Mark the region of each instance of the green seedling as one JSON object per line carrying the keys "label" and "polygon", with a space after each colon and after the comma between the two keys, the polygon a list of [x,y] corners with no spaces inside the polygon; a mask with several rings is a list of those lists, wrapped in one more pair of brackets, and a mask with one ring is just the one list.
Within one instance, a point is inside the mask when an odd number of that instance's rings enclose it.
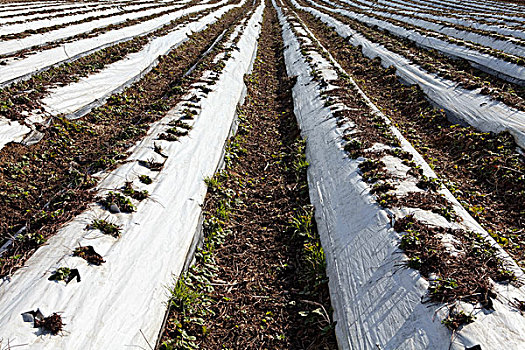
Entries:
{"label": "green seedling", "polygon": [[123,185],[122,192],[126,195],[132,197],[132,198],[140,201],[149,197],[149,192],[146,190],[139,191],[134,189],[131,181],[127,181],[124,186]]}
{"label": "green seedling", "polygon": [[167,156],[163,153],[163,149],[162,146],[155,143],[154,144],[154,152],[162,156],[162,157],[167,158]]}
{"label": "green seedling", "polygon": [[144,166],[153,171],[160,171],[164,165],[164,162],[157,162],[152,158],[151,158],[146,161],[140,160],[139,163],[140,165]]}
{"label": "green seedling", "polygon": [[188,130],[179,130],[178,127],[173,127],[166,130],[167,133],[170,134],[177,136],[177,137],[184,136],[188,135]]}
{"label": "green seedling", "polygon": [[344,150],[349,153],[351,158],[356,158],[360,155],[359,154],[363,147],[363,143],[359,140],[354,138],[354,139],[349,140],[346,144],[345,143]]}
{"label": "green seedling", "polygon": [[114,210],[115,206],[121,212],[130,213],[135,211],[136,207],[132,203],[130,199],[126,197],[119,193],[110,191],[107,194],[105,198],[101,199],[99,203],[104,206],[108,210]]}
{"label": "green seedling", "polygon": [[96,219],[87,227],[90,229],[97,229],[101,231],[102,233],[113,236],[113,237],[117,238],[120,236],[121,232],[121,228],[118,224],[111,223],[103,219]]}
{"label": "green seedling", "polygon": [[463,325],[469,324],[475,321],[475,316],[471,314],[466,314],[462,311],[457,312],[459,311],[452,310],[449,314],[446,319],[442,320],[442,324],[452,331],[456,331],[457,330]]}
{"label": "green seedling", "polygon": [[192,129],[192,126],[186,123],[181,120],[173,120],[167,125],[174,127],[178,127],[183,129],[190,130]]}
{"label": "green seedling", "polygon": [[147,175],[140,175],[139,177],[139,181],[145,184],[147,184],[147,185],[152,183],[154,181]]}
{"label": "green seedling", "polygon": [[63,281],[67,284],[73,280],[75,277],[78,283],[81,281],[80,276],[78,269],[72,269],[65,267],[61,267],[56,270],[48,279],[48,280],[59,281]]}
{"label": "green seedling", "polygon": [[417,182],[417,187],[421,188],[421,189],[434,191],[434,192],[439,190],[441,186],[441,182],[442,181],[437,178],[435,178],[424,176]]}

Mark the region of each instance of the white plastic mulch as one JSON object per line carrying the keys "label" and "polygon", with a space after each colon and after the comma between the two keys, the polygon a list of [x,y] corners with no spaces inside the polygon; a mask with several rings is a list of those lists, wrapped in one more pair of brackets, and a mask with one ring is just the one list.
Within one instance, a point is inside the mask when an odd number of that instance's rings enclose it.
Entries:
{"label": "white plastic mulch", "polygon": [[117,14],[123,11],[128,11],[140,9],[144,9],[157,5],[153,3],[145,3],[147,4],[131,5],[123,5],[118,8],[117,7],[100,10],[97,8],[92,9],[90,12],[46,19],[24,23],[0,26],[0,35],[14,34],[23,32],[29,30],[36,30],[57,25],[62,25],[73,22],[83,20],[88,20],[92,17],[114,14]]}
{"label": "white plastic mulch", "polygon": [[[192,33],[201,31],[231,9],[242,6],[246,0],[242,0],[239,4],[222,6],[217,10],[195,21],[182,25],[165,35],[152,40],[140,51],[129,55],[123,59],[109,65],[99,72],[91,75],[67,86],[57,88],[49,91],[49,95],[43,99],[42,103],[47,111],[54,115],[64,114],[71,118],[79,117],[91,110],[94,105],[101,104],[106,98],[134,82],[155,65],[159,56],[164,55],[185,41]],[[179,12],[178,17],[223,5],[228,1],[225,0],[219,3],[210,5],[197,5]],[[178,14],[174,14],[175,19]]]}
{"label": "white plastic mulch", "polygon": [[455,44],[435,37],[427,36],[416,31],[410,30],[383,20],[341,9],[336,9],[307,0],[325,10],[338,13],[368,25],[375,25],[396,35],[414,42],[423,47],[434,49],[447,55],[455,57],[463,58],[482,70],[486,70],[508,80],[522,84],[525,84],[525,67],[509,62],[503,60],[491,55],[481,53],[472,48]]}
{"label": "white plastic mulch", "polygon": [[[449,113],[457,120],[485,132],[496,132],[509,131],[514,137],[518,145],[525,148],[525,113],[510,107],[501,102],[493,100],[486,96],[479,94],[479,90],[468,90],[458,87],[456,83],[427,72],[406,58],[387,49],[382,45],[372,42],[348,26],[314,8],[304,7],[298,4],[295,0],[291,0],[293,5],[311,13],[336,30],[341,36],[347,38],[353,46],[361,45],[364,55],[370,58],[381,57],[381,63],[384,67],[393,66],[397,69],[396,74],[406,82],[419,85],[429,99],[435,104]],[[522,67],[523,74],[525,75],[525,67]]]}
{"label": "white plastic mulch", "polygon": [[109,25],[121,23],[127,20],[131,20],[170,10],[175,10],[183,5],[178,4],[152,9],[146,9],[143,11],[114,16],[77,24],[43,33],[39,34],[35,34],[19,39],[3,41],[0,42],[0,54],[3,55],[14,53],[18,51],[41,45],[80,34],[88,32],[94,29],[104,27]]}
{"label": "white plastic mulch", "polygon": [[[465,326],[453,337],[450,331],[440,322],[444,314],[439,305],[423,304],[420,299],[426,294],[428,283],[417,271],[402,267],[404,256],[399,248],[399,236],[392,228],[388,211],[381,208],[369,192],[370,188],[362,179],[358,167],[361,160],[351,160],[343,149],[343,139],[344,127],[338,127],[330,109],[325,106],[325,101],[320,95],[321,85],[312,79],[312,70],[301,52],[299,43],[282,11],[278,8],[285,44],[285,58],[288,76],[297,76],[297,82],[293,89],[294,108],[303,136],[307,141],[308,178],[311,201],[315,208],[316,221],[327,260],[327,268],[337,337],[340,349],[409,349],[462,350],[479,344],[482,349],[500,349],[503,343],[507,349],[521,349],[525,347],[525,335],[518,330],[525,328],[525,320],[516,309],[509,307],[507,298],[524,298],[525,292],[512,287],[497,287],[501,298],[495,301],[495,311],[487,314],[477,309],[475,322]],[[495,244],[484,230],[458,204],[446,189],[444,194],[454,202],[454,208],[464,220],[461,224],[483,235],[490,243]],[[401,140],[403,149],[414,155],[414,159],[427,175],[436,177],[431,169],[394,127],[395,136]],[[337,72],[327,64],[319,64],[325,58],[309,56],[316,65],[316,70],[325,77],[325,81],[337,78]],[[500,252],[519,275],[524,274],[500,247]],[[360,91],[361,95],[376,115],[383,115]],[[388,170],[396,171],[397,164],[387,164]],[[434,220],[429,214],[426,220]]]}
{"label": "white plastic mulch", "polygon": [[[133,25],[109,31],[99,35],[62,44],[55,48],[47,49],[22,59],[7,62],[6,65],[0,65],[0,87],[7,85],[12,82],[21,79],[26,78],[47,68],[60,63],[73,60],[113,44],[130,39],[134,37],[147,34],[190,12],[173,11],[173,12]],[[185,0],[172,8],[174,10],[182,6],[183,2],[189,2]]]}
{"label": "white plastic mulch", "polygon": [[[243,77],[250,69],[256,50],[256,40],[259,34],[263,8],[261,4],[250,19],[237,45],[215,85],[210,85],[211,91],[199,102],[200,109],[189,135],[176,142],[157,141],[158,134],[167,128],[168,121],[179,118],[183,108],[182,104],[168,113],[164,119],[152,126],[147,137],[135,146],[128,162],[103,178],[98,187],[103,191],[121,187],[126,179],[134,182],[134,186],[147,189],[152,197],[140,203],[134,214],[114,214],[110,219],[124,226],[122,236],[117,239],[92,231],[86,231],[85,227],[95,217],[105,218],[109,214],[94,204],[84,213],[65,226],[28,260],[25,267],[14,274],[10,281],[4,281],[0,286],[0,333],[4,343],[22,349],[116,349],[137,348],[148,349],[154,345],[163,320],[169,295],[167,288],[180,273],[195,235],[198,230],[201,207],[206,191],[204,178],[213,175],[222,157],[223,148],[233,122],[237,105],[242,97],[244,89]],[[39,308],[46,315],[59,311],[65,324],[62,336],[40,335],[30,322],[23,322],[21,313]],[[61,265],[79,269],[82,281],[67,285],[46,280],[51,272]],[[90,266],[82,259],[70,255],[79,244],[93,246],[107,261],[101,266]],[[139,165],[135,160],[153,158],[164,159],[153,151],[153,143],[162,144],[164,153],[168,156],[162,170],[157,174]],[[137,181],[137,176],[143,174],[151,175],[155,183],[146,186]]]}

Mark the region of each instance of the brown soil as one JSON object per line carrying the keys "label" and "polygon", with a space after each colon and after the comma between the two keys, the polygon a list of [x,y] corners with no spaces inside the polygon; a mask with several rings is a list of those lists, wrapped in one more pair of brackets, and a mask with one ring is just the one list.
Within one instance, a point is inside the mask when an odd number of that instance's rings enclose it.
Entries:
{"label": "brown soil", "polygon": [[[497,251],[481,237],[469,232],[427,225],[418,221],[411,216],[406,216],[396,221],[394,229],[403,235],[401,239],[401,247],[410,259],[406,262],[408,266],[419,270],[422,275],[431,281],[428,296],[428,301],[443,303],[452,302],[460,300],[479,304],[486,309],[492,309],[492,299],[498,295],[493,291],[493,281],[508,282],[516,279],[511,272],[506,270],[501,260],[497,258]],[[454,246],[460,252],[455,255],[450,253],[443,245],[440,235],[449,235],[455,238]],[[432,279],[432,275],[437,276],[437,280]]]}
{"label": "brown soil", "polygon": [[[400,218],[392,217],[396,231],[402,235],[400,246],[405,252],[408,258],[403,265],[420,271],[422,275],[432,281],[425,301],[437,303],[453,303],[460,300],[481,304],[486,309],[492,308],[491,298],[496,297],[491,280],[503,282],[515,281],[514,273],[506,270],[503,262],[497,255],[497,251],[481,236],[461,230],[455,230],[423,224],[410,216]],[[331,89],[325,96],[325,101],[342,101],[351,111],[345,110],[334,114],[339,125],[339,121],[352,121],[348,125],[357,125],[350,128],[353,134],[347,134],[342,138],[347,142],[345,148],[352,159],[362,155],[367,159],[359,164],[362,180],[374,184],[370,191],[377,195],[377,203],[384,207],[407,207],[428,210],[439,214],[450,221],[457,219],[450,204],[445,197],[435,192],[440,186],[438,181],[431,181],[415,171],[417,167],[410,154],[396,147],[383,151],[365,150],[375,142],[388,143],[393,139],[386,137],[392,133],[380,116],[371,118],[370,108],[353,93],[353,101],[347,97],[352,94],[351,85],[349,91],[342,89]],[[425,188],[425,192],[413,192],[398,196],[388,191],[395,189],[394,178],[386,171],[384,162],[380,159],[386,154],[402,159],[404,164],[412,169],[408,172],[419,179],[418,187]],[[462,318],[463,313],[459,312],[452,306],[448,310],[448,315],[444,324],[452,330],[472,321],[470,317]],[[447,234],[455,239],[454,246],[460,253],[455,255],[443,244],[441,236]],[[322,48],[315,43],[311,45],[305,45],[302,36],[298,35],[302,50],[312,50],[324,55]],[[292,24],[292,28],[302,25],[293,17],[289,17],[288,21]],[[342,75],[337,84],[339,86],[348,79]],[[313,75],[321,86],[328,84]]]}
{"label": "brown soil", "polygon": [[[239,155],[219,178],[221,182],[219,189],[209,191],[205,204],[205,222],[211,222],[226,201],[234,203],[221,225],[224,232],[229,232],[223,242],[213,249],[213,258],[218,269],[211,285],[213,290],[206,295],[214,301],[206,308],[210,311],[203,319],[203,325],[184,324],[183,310],[174,308],[169,316],[167,327],[163,335],[163,341],[168,343],[180,333],[180,323],[188,333],[197,337],[195,343],[199,349],[337,349],[336,342],[329,322],[320,317],[316,318],[300,316],[318,309],[330,312],[327,280],[313,280],[307,276],[308,267],[304,257],[306,241],[290,229],[290,222],[309,204],[305,167],[295,172],[294,165],[298,150],[297,146],[299,131],[294,118],[291,90],[295,80],[286,77],[283,55],[283,44],[275,10],[267,0],[258,53],[253,73],[245,78],[248,89],[246,101],[239,113],[242,118],[238,137],[231,142]],[[204,266],[202,259],[198,259],[192,275]],[[205,246],[209,246],[209,235],[205,241]]]}
{"label": "brown soil", "polygon": [[[434,50],[430,50],[417,46],[413,41],[395,36],[387,31],[383,31],[375,27],[370,27],[342,15],[338,14],[318,8],[318,10],[348,25],[371,41],[382,45],[389,50],[399,54],[409,59],[422,68],[429,72],[458,83],[462,87],[469,90],[481,88],[480,93],[491,97],[521,111],[525,111],[525,88],[498,78],[473,67],[468,61],[461,59],[452,59]],[[342,5],[342,2],[336,2]]]}
{"label": "brown soil", "polygon": [[58,86],[63,86],[77,81],[82,77],[98,72],[108,65],[115,62],[132,53],[140,51],[149,41],[152,37],[159,37],[167,34],[176,27],[207,14],[214,10],[207,10],[182,17],[159,29],[147,35],[134,38],[134,39],[99,50],[89,55],[79,58],[73,62],[61,64],[59,66],[50,68],[39,74],[32,76],[28,80],[16,83],[0,90],[0,106],[7,106],[7,108],[0,108],[0,115],[12,120],[24,121],[26,117],[21,113],[41,109],[40,100],[47,94],[48,89]]}
{"label": "brown soil", "polygon": [[311,15],[298,10],[300,16],[346,71],[354,77],[360,86],[395,124],[400,128],[404,135],[424,157],[462,204],[521,265],[525,267],[525,251],[521,248],[525,243],[525,176],[525,165],[523,156],[516,152],[516,146],[511,135],[480,133],[472,128],[451,124],[441,111],[435,111],[425,98],[424,94],[417,88],[402,85],[398,80],[393,70],[381,68],[378,61],[365,58],[359,49],[353,47],[331,29]]}
{"label": "brown soil", "polygon": [[[19,39],[35,34],[40,34],[82,23],[85,23],[100,19],[109,18],[114,16],[117,14],[109,14],[105,15],[101,15],[89,17],[84,19],[71,22],[63,24],[59,24],[51,26],[38,29],[32,29],[22,32],[14,34],[10,34],[0,35],[0,40],[3,41],[10,40]],[[144,11],[144,9],[134,9],[134,10],[121,11],[118,15],[134,13]],[[170,3],[166,3],[149,8],[147,9],[152,9],[162,7],[166,7],[171,5]],[[174,10],[168,10],[154,15],[154,17],[164,14],[172,12]]]}
{"label": "brown soil", "polygon": [[56,313],[54,313],[50,316],[46,317],[42,320],[39,320],[35,319],[34,323],[34,327],[37,328],[41,328],[45,331],[50,333],[53,335],[57,335],[63,328],[64,324],[62,323],[62,319],[60,315]]}
{"label": "brown soil", "polygon": [[[93,29],[93,30],[55,41],[44,44],[31,47],[13,53],[2,55],[0,55],[0,59],[13,58],[24,58],[32,54],[36,54],[41,51],[59,46],[63,44],[83,39],[94,37],[110,31],[115,30],[134,25],[149,20],[156,18],[172,11],[165,11],[163,12],[131,20],[124,21],[124,22]],[[154,32],[154,33],[165,30],[165,28],[172,28],[174,22],[178,23],[180,19],[175,20]],[[194,6],[197,0],[193,0],[177,10],[182,10]],[[185,19],[196,15],[198,13],[194,13],[184,16]],[[218,2],[218,0],[213,0],[207,3],[212,4]],[[152,33],[143,36],[151,37]],[[207,11],[202,11],[199,13],[203,13]]]}
{"label": "brown soil", "polygon": [[[65,17],[73,15],[77,15],[87,13],[95,10],[90,7],[95,7],[92,5],[90,6],[86,6],[75,8],[74,10],[70,9],[56,9],[48,15],[34,18],[30,19],[22,20],[11,22],[7,25],[11,25],[21,23],[26,23],[34,21],[38,21],[48,19]],[[97,8],[101,10],[105,10],[116,7],[118,5],[111,4],[107,4],[107,5]],[[0,16],[0,18],[7,17],[11,17],[9,16]],[[143,2],[138,2],[135,4],[143,4]]]}
{"label": "brown soil", "polygon": [[525,60],[521,57],[513,54],[509,54],[499,50],[473,42],[456,38],[427,29],[423,27],[419,27],[403,21],[385,17],[371,12],[363,10],[357,7],[344,3],[344,7],[354,12],[360,13],[382,20],[389,22],[395,25],[409,30],[413,32],[418,32],[424,36],[437,38],[443,41],[449,42],[460,46],[464,46],[475,50],[478,52],[494,56],[498,58],[521,66],[525,66]]}
{"label": "brown soil", "polygon": [[[120,94],[114,96],[103,106],[94,110],[80,121],[52,120],[51,125],[43,130],[45,134],[44,139],[34,146],[28,147],[17,144],[9,144],[0,151],[0,236],[5,240],[20,233],[19,238],[1,258],[0,276],[4,276],[19,268],[38,246],[44,243],[46,238],[55,233],[58,227],[85,209],[87,204],[92,202],[95,194],[90,190],[95,184],[90,174],[113,167],[125,158],[127,149],[145,135],[151,123],[159,119],[180,100],[184,91],[195,79],[194,75],[182,79],[184,73],[197,62],[213,41],[248,9],[247,5],[228,12],[222,19],[201,32],[193,34],[188,41],[172,51],[169,55],[160,58],[159,64],[139,81]],[[194,74],[198,76],[200,70],[208,68],[210,57],[206,57]],[[176,85],[178,90],[172,90]]]}
{"label": "brown soil", "polygon": [[93,246],[78,246],[73,253],[74,256],[76,256],[80,257],[84,259],[90,264],[99,266],[105,262],[100,254],[99,254],[94,250]]}

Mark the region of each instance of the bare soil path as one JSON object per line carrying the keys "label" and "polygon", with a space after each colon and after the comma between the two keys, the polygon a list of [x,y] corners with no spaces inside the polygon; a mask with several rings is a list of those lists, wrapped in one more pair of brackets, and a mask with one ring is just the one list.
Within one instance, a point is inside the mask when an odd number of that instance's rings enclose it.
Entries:
{"label": "bare soil path", "polygon": [[[209,181],[209,192],[205,207],[205,246],[197,255],[197,261],[175,288],[171,311],[161,349],[184,348],[217,349],[336,349],[324,262],[324,257],[315,228],[307,190],[304,148],[294,116],[291,89],[295,81],[286,76],[281,33],[274,8],[267,2],[257,56],[252,74],[246,77],[247,97],[243,106],[239,111],[241,122],[237,136],[230,141],[226,157],[227,169]],[[200,304],[192,296],[200,300]]]}

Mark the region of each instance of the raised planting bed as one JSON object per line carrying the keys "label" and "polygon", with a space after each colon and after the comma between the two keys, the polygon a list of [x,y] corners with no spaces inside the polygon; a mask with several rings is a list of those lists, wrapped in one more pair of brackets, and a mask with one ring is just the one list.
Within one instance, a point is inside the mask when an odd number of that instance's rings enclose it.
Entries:
{"label": "raised planting bed", "polygon": [[245,101],[238,110],[239,124],[236,136],[229,140],[225,157],[225,169],[212,178],[206,179],[208,191],[204,206],[204,241],[196,256],[195,264],[179,278],[173,288],[166,328],[160,343],[160,349],[266,348],[271,349],[336,349],[327,283],[324,269],[324,256],[315,227],[309,202],[306,180],[307,163],[304,158],[304,142],[300,138],[292,108],[291,88],[295,79],[286,77],[282,47],[282,41],[275,11],[268,0],[261,31],[266,34],[260,38],[252,72],[244,78],[247,88]]}
{"label": "raised planting bed", "polygon": [[[182,101],[150,128],[145,138],[132,149],[126,163],[111,172],[102,174],[98,204],[93,203],[88,210],[66,225],[26,263],[26,268],[13,275],[10,282],[2,283],[2,304],[0,314],[0,327],[2,335],[12,346],[25,344],[27,348],[69,349],[74,348],[110,349],[128,346],[151,347],[156,341],[169,295],[165,287],[183,268],[199,228],[201,206],[206,190],[203,177],[212,177],[222,157],[224,145],[231,129],[237,105],[243,96],[244,85],[242,78],[252,64],[263,8],[259,5],[242,31],[237,31],[236,38],[228,43],[229,35],[224,36],[225,45],[218,45],[203,62],[207,65],[192,72],[210,83],[195,82],[187,92],[181,94]],[[42,326],[41,322],[24,322],[21,314],[38,308],[43,316],[49,317],[59,310],[63,325],[56,336],[51,332],[38,336],[33,329],[33,325]],[[82,282],[48,281],[53,272],[63,274],[68,270],[58,270],[66,265],[79,271]],[[187,130],[189,136],[181,136],[177,142],[159,139],[161,135],[174,127]],[[131,197],[148,190],[148,198],[140,200]],[[192,119],[187,119],[188,104],[192,104]],[[144,174],[153,181],[148,185],[143,183]],[[237,26],[232,22],[227,27],[234,31]],[[93,264],[98,266],[89,266],[85,258],[90,258]],[[222,55],[220,60],[212,61],[218,55]]]}
{"label": "raised planting bed", "polygon": [[49,27],[46,29],[41,29],[42,33],[19,33],[9,40],[0,41],[0,55],[6,55],[14,53],[21,50],[59,40],[80,34],[89,32],[96,28],[100,28],[115,24],[123,23],[127,21],[143,17],[149,16],[153,14],[165,14],[184,6],[177,3],[176,5],[169,4],[161,7],[157,7],[152,9],[140,10],[134,12],[122,14],[110,15],[106,17],[85,22],[82,21],[75,24],[69,24],[56,28]]}
{"label": "raised planting bed", "polygon": [[[222,19],[200,32],[192,34],[188,40],[162,59],[156,67],[137,82],[80,121],[73,122],[62,118],[52,119],[47,128],[43,129],[44,136],[40,142],[30,147],[10,143],[1,151],[2,171],[2,196],[5,216],[2,220],[2,238],[10,242],[8,248],[2,254],[0,267],[4,276],[11,273],[18,267],[50,236],[54,234],[60,225],[82,211],[94,196],[91,190],[96,183],[91,176],[101,170],[113,168],[124,159],[126,150],[145,135],[149,125],[164,116],[166,112],[181,101],[182,94],[197,78],[187,74],[191,71],[197,74],[206,68],[206,56],[202,57],[216,42],[228,26],[246,11],[248,5],[229,11]],[[157,167],[156,162],[146,164],[150,168]],[[74,164],[72,168],[62,164]],[[24,193],[20,193],[20,188],[25,188]],[[10,259],[11,255],[15,255],[17,259]],[[13,211],[20,211],[15,216]]]}
{"label": "raised planting bed", "polygon": [[[41,45],[29,46],[16,51],[11,55],[6,55],[0,68],[2,75],[0,82],[0,87],[8,86],[14,82],[26,79],[42,71],[60,63],[72,62],[79,58],[109,46],[141,36],[147,36],[154,35],[156,31],[169,26],[180,17],[185,15],[182,11],[193,6],[198,2],[194,1],[180,7],[175,12],[171,11],[163,15],[152,15],[118,24],[95,29],[91,31]],[[187,11],[186,15],[193,12]]]}
{"label": "raised planting bed", "polygon": [[[110,57],[107,66],[94,54],[91,60],[96,65],[95,69],[88,70],[88,76],[83,78],[79,75],[71,75],[65,79],[58,80],[59,76],[53,76],[55,84],[62,85],[67,81],[72,83],[63,87],[49,89],[50,82],[43,79],[41,75],[31,79],[38,81],[38,90],[33,89],[28,92],[36,92],[39,96],[38,100],[26,96],[26,92],[20,92],[15,89],[9,89],[5,91],[4,104],[7,108],[4,112],[9,119],[21,119],[31,127],[32,133],[27,129],[27,139],[23,142],[31,144],[38,141],[42,134],[42,130],[51,116],[67,112],[59,110],[60,103],[67,104],[65,108],[69,108],[68,118],[78,118],[89,112],[93,108],[102,104],[108,97],[125,88],[148,72],[157,64],[159,56],[165,54],[187,40],[187,34],[200,31],[230,9],[238,5],[222,6],[218,11],[216,7],[220,5],[196,6],[187,12],[196,14],[192,17],[185,16],[181,18],[183,11],[174,15],[178,20],[152,33],[149,41],[145,38],[138,40],[139,46],[129,45],[129,53],[127,57],[118,56]],[[5,144],[11,134],[13,141],[18,141],[20,130],[11,128],[5,131]],[[76,64],[63,66],[66,71],[79,69],[81,74],[83,69]],[[25,86],[32,85],[30,81],[18,85]],[[43,105],[39,100],[44,96]],[[116,49],[117,53],[125,53]]]}
{"label": "raised planting bed", "polygon": [[428,72],[436,74],[440,77],[446,79],[459,83],[459,86],[469,90],[474,90],[479,93],[493,98],[521,111],[525,110],[525,88],[496,77],[473,67],[465,60],[448,57],[434,50],[427,50],[418,46],[409,40],[400,38],[387,32],[370,27],[342,15],[331,13],[325,10],[320,9],[320,11],[349,26],[372,42],[380,44],[388,50],[401,55],[408,59]]}
{"label": "raised planting bed", "polygon": [[[285,51],[288,74],[298,77],[294,90],[294,106],[302,132],[307,141],[308,176],[311,200],[316,209],[316,219],[327,258],[327,268],[340,349],[387,349],[409,348],[418,349],[463,349],[479,346],[483,349],[496,349],[502,344],[516,349],[525,345],[525,338],[515,336],[514,327],[522,327],[525,321],[514,299],[523,300],[525,294],[513,280],[523,278],[523,272],[508,255],[459,204],[449,191],[441,186],[432,170],[389,121],[294,16],[292,12],[279,10],[287,47]],[[421,246],[410,239],[428,239]],[[410,250],[417,245],[423,250]],[[430,259],[425,249],[432,250]],[[483,250],[478,256],[478,246]]]}
{"label": "raised planting bed", "polygon": [[99,72],[82,79],[75,83],[49,91],[49,95],[41,101],[47,113],[55,116],[62,115],[69,119],[81,117],[87,113],[94,107],[101,104],[112,95],[128,86],[150,70],[157,64],[159,56],[167,54],[174,48],[187,40],[189,34],[201,31],[229,11],[243,5],[245,1],[231,4],[226,0],[220,3],[208,5],[196,5],[185,11],[181,11],[180,15],[190,12],[198,12],[211,8],[215,10],[199,18],[194,19],[178,26],[164,36],[154,38],[139,51],[131,54],[121,60],[109,65]]}
{"label": "raised planting bed", "polygon": [[338,9],[318,4],[308,0],[307,2],[311,3],[331,12],[343,14],[348,17],[359,21],[369,26],[376,26],[382,29],[390,32],[400,37],[408,39],[425,48],[438,50],[444,54],[465,59],[475,66],[488,72],[510,81],[523,85],[525,81],[525,60],[521,57],[504,53],[498,50],[488,48],[463,40],[455,39],[445,35],[423,30],[419,30],[404,23],[392,20],[382,20],[362,11],[357,12],[343,9]]}
{"label": "raised planting bed", "polygon": [[443,111],[434,109],[426,100],[424,94],[415,87],[406,86],[400,83],[390,68],[382,69],[376,61],[371,61],[362,55],[361,50],[352,46],[314,17],[304,12],[298,12],[301,18],[330,51],[347,72],[351,74],[366,93],[395,124],[439,175],[448,189],[454,193],[461,203],[506,250],[523,266],[523,225],[521,219],[523,215],[524,188],[525,184],[521,176],[525,171],[525,160],[508,133],[499,134],[481,133],[470,127],[464,127],[450,122]]}
{"label": "raised planting bed", "polygon": [[364,55],[371,58],[378,57],[383,67],[392,67],[396,69],[395,73],[405,82],[409,84],[417,84],[432,103],[443,109],[455,120],[474,127],[485,132],[498,132],[508,131],[512,134],[520,147],[525,147],[525,113],[509,107],[502,103],[497,102],[473,91],[458,88],[454,82],[439,78],[425,71],[406,58],[394,53],[382,46],[375,44],[348,26],[318,10],[300,5],[297,1],[292,0],[292,4],[298,8],[311,13],[336,30],[344,38],[348,38],[352,45],[362,48]]}
{"label": "raised planting bed", "polygon": [[100,9],[95,8],[88,12],[61,17],[48,18],[37,21],[23,21],[23,23],[17,24],[12,24],[0,26],[0,41],[8,40],[11,38],[19,38],[24,36],[24,32],[32,34],[38,33],[43,30],[48,31],[48,28],[58,28],[85,22],[106,17],[110,17],[117,14],[123,14],[136,11],[141,11],[146,9],[155,7],[155,4],[149,3],[137,4],[123,4],[117,7],[105,8]]}

